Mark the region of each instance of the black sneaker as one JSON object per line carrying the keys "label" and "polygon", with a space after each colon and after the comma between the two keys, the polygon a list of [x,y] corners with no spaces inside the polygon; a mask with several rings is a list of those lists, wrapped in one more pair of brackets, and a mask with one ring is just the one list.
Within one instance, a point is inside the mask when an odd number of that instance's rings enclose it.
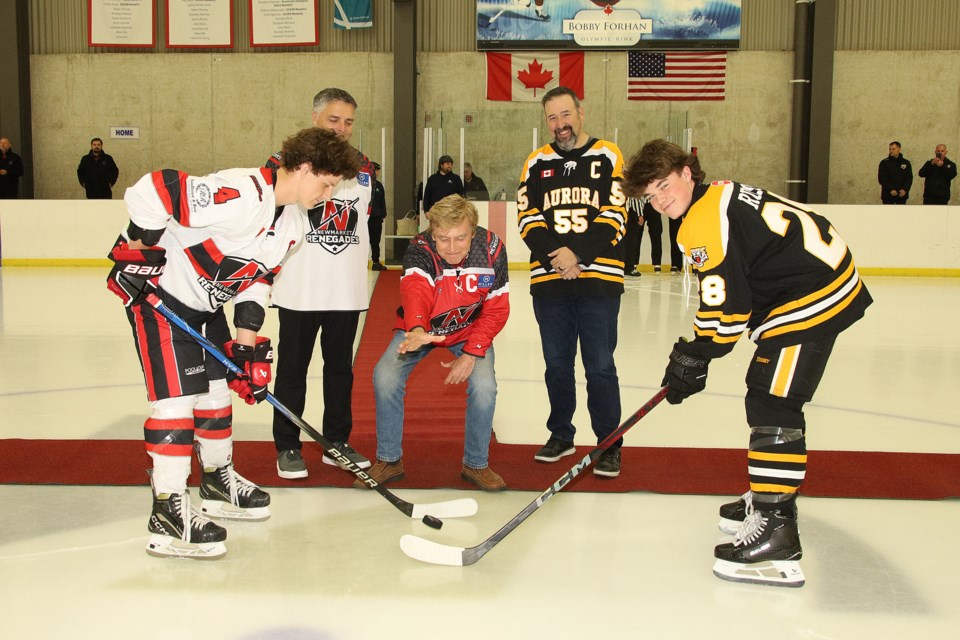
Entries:
{"label": "black sneaker", "polygon": [[804,584],[805,579],[798,561],[803,557],[794,510],[789,508],[770,511],[755,510],[748,506],[744,521],[737,531],[733,542],[719,545],[715,549],[714,575],[725,580],[781,586],[799,587]]}
{"label": "black sneaker", "polygon": [[383,271],[387,270],[387,267],[378,261],[377,262],[373,262],[372,265],[371,269],[374,271]]}
{"label": "black sneaker", "polygon": [[661,266],[659,265],[654,265],[653,268],[654,272],[657,273],[661,273]]}
{"label": "black sneaker", "polygon": [[630,277],[641,277],[642,274],[635,268],[631,269],[626,275]]}
{"label": "black sneaker", "polygon": [[620,475],[621,465],[621,447],[611,447],[604,451],[598,459],[593,471],[595,475],[605,477],[614,478]]}
{"label": "black sneaker", "polygon": [[671,267],[671,271],[670,269],[671,274],[678,274],[680,273],[680,269],[677,267]]}
{"label": "black sneaker", "polygon": [[325,452],[322,459],[322,463],[333,466],[339,466],[344,469],[348,468],[351,464],[361,469],[365,469],[371,466],[370,460],[352,448],[350,444],[346,442],[333,442],[334,446],[341,455],[339,459],[334,459]]}
{"label": "black sneaker", "polygon": [[550,437],[545,445],[535,454],[534,459],[540,462],[556,462],[561,458],[574,453],[575,449],[574,443],[570,441],[565,441],[552,437]]}

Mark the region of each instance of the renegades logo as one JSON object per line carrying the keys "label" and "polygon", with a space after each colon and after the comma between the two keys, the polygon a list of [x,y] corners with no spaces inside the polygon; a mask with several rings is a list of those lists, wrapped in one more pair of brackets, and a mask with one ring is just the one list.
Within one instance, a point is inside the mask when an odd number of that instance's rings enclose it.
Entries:
{"label": "renegades logo", "polygon": [[214,279],[209,279],[198,273],[198,283],[208,294],[213,307],[221,306],[267,273],[266,267],[257,261],[227,256],[218,264]]}
{"label": "renegades logo", "polygon": [[334,255],[338,254],[351,245],[357,245],[361,242],[357,232],[359,216],[356,206],[359,198],[347,201],[336,199],[326,201],[323,207],[318,207],[309,212],[309,218],[312,230],[307,233],[305,238],[306,242],[319,245]]}
{"label": "renegades logo", "polygon": [[435,335],[447,335],[455,333],[464,328],[472,322],[474,316],[481,306],[481,302],[479,301],[471,305],[458,307],[447,311],[431,318],[430,322],[431,326],[431,333]]}

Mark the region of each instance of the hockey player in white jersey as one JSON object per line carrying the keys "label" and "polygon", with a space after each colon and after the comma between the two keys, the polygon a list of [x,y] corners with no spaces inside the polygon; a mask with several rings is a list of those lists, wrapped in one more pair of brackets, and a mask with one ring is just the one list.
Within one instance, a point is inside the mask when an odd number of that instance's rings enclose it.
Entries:
{"label": "hockey player in white jersey", "polygon": [[[151,534],[147,549],[150,555],[203,558],[223,556],[227,531],[204,517],[261,521],[269,517],[270,496],[233,470],[231,389],[250,405],[264,400],[271,377],[272,348],[269,339],[259,336],[271,285],[284,259],[303,237],[307,211],[326,199],[341,180],[355,177],[358,167],[355,151],[333,134],[310,127],[291,137],[283,143],[283,163],[277,168],[229,169],[200,178],[171,169],[147,174],[125,193],[130,222],[109,255],[115,264],[108,277],[108,288],[123,300],[143,370],[151,412],[144,425],[145,444],[152,461],[153,511],[147,527]],[[145,300],[152,293],[225,352],[245,373],[228,381],[225,367],[205,356],[201,345],[174,327]],[[194,445],[202,468],[199,512],[192,508],[186,487]],[[222,306],[233,299],[236,340],[231,335]]]}

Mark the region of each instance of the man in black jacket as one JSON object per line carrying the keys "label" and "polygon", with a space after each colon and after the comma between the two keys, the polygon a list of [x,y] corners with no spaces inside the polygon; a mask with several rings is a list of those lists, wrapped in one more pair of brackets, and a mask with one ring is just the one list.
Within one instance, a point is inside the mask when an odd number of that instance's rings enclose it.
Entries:
{"label": "man in black jacket", "polygon": [[901,155],[901,145],[898,141],[894,141],[889,144],[889,155],[879,163],[878,172],[878,181],[881,186],[881,199],[883,204],[906,204],[912,184],[913,177],[911,163]]}
{"label": "man in black jacket", "polygon": [[935,157],[927,161],[919,171],[918,176],[925,178],[923,198],[923,204],[940,205],[948,205],[951,193],[951,182],[957,175],[957,165],[947,158],[947,147],[941,143],[935,147]]}
{"label": "man in black jacket", "polygon": [[99,138],[92,138],[91,143],[91,151],[82,157],[77,169],[78,182],[85,188],[87,199],[112,199],[112,188],[118,178],[119,170],[112,157],[103,151],[103,141]]}
{"label": "man in black jacket", "polygon": [[452,172],[453,162],[452,156],[442,155],[439,160],[437,172],[428,178],[423,194],[423,209],[425,213],[429,211],[433,205],[448,195],[457,194],[461,196],[465,196],[464,186],[460,176]]}
{"label": "man in black jacket", "polygon": [[0,199],[16,199],[18,194],[19,180],[24,171],[21,157],[12,151],[9,139],[5,137],[0,137]]}
{"label": "man in black jacket", "polygon": [[387,270],[380,260],[380,245],[383,223],[387,213],[384,186],[380,180],[381,172],[381,165],[375,162],[372,163],[376,173],[373,189],[370,214],[367,221],[369,233],[369,240],[371,248],[372,270],[377,271]]}

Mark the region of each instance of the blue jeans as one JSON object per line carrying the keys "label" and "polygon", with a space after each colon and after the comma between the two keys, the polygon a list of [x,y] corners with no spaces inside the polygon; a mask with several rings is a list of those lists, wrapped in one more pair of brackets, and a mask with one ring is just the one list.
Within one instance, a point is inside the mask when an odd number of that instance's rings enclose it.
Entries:
{"label": "blue jeans", "polygon": [[[387,462],[395,462],[402,457],[402,440],[404,421],[404,398],[407,379],[413,369],[434,347],[427,345],[413,352],[398,355],[397,348],[404,338],[404,332],[396,331],[389,345],[374,370],[374,383],[376,403],[377,438],[377,459]],[[484,358],[476,359],[475,366],[467,382],[467,404],[465,424],[465,439],[463,465],[480,470],[488,466],[488,452],[492,431],[492,422],[496,404],[497,386],[494,367],[494,350],[491,345]],[[448,348],[457,358],[462,355],[463,343]]]}
{"label": "blue jeans", "polygon": [[[553,438],[573,442],[576,429],[572,422],[576,407],[575,361],[579,342],[581,357],[586,375],[587,405],[593,429],[598,443],[618,427],[621,416],[619,385],[614,356],[616,346],[620,297],[589,297],[570,296],[559,298],[533,298],[533,308],[539,327],[545,364],[545,380],[551,409],[546,425]],[[622,437],[614,445],[622,445]]]}

